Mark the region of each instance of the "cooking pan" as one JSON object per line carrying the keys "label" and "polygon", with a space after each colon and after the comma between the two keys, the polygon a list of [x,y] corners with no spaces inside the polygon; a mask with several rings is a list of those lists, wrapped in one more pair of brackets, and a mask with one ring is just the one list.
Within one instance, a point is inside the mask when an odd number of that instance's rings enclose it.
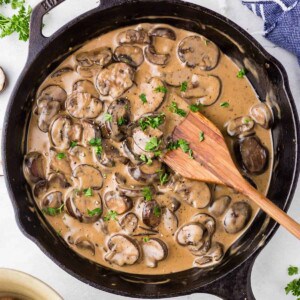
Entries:
{"label": "cooking pan", "polygon": [[112,0],[102,0],[98,7],[80,16],[64,26],[49,38],[44,37],[41,32],[43,15],[65,0],[46,0],[37,5],[32,14],[28,60],[13,91],[6,113],[2,141],[3,160],[6,183],[15,211],[17,223],[24,234],[38,245],[42,251],[63,269],[78,279],[103,291],[130,297],[156,298],[171,297],[195,293],[210,293],[229,300],[255,299],[252,292],[250,279],[252,266],[258,254],[274,234],[279,226],[261,211],[247,231],[227,252],[221,264],[214,268],[203,270],[195,268],[167,275],[136,275],[112,270],[90,261],[73,252],[68,246],[53,230],[37,207],[29,190],[22,172],[22,163],[25,147],[26,131],[32,104],[37,87],[54,68],[73,51],[89,39],[117,28],[143,22],[154,22],[165,23],[181,28],[203,34],[216,43],[226,55],[230,56],[240,67],[244,66],[250,71],[248,77],[261,100],[267,100],[274,105],[276,121],[272,132],[274,144],[274,167],[268,197],[286,211],[290,205],[297,182],[299,170],[299,122],[297,113],[288,83],[287,75],[282,65],[265,51],[247,32],[226,18],[212,11],[196,5],[176,0],[142,0],[138,1]]}

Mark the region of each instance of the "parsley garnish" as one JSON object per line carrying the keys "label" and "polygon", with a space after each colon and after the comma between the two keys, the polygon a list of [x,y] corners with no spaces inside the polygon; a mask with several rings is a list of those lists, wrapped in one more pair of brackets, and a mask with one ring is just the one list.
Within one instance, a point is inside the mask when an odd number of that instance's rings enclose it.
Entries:
{"label": "parsley garnish", "polygon": [[191,104],[189,107],[192,112],[197,112],[201,111],[204,105],[203,105],[199,103],[200,104]]}
{"label": "parsley garnish", "polygon": [[159,206],[155,206],[153,210],[153,213],[155,217],[160,217],[161,215],[161,208]]}
{"label": "parsley garnish", "polygon": [[289,266],[288,271],[288,275],[290,276],[299,274],[298,273],[298,267],[293,266]]}
{"label": "parsley garnish", "polygon": [[96,208],[92,210],[87,209],[87,212],[90,217],[92,217],[96,215],[100,215],[102,213],[102,209],[100,208]]}
{"label": "parsley garnish", "polygon": [[139,120],[139,124],[143,131],[149,127],[149,126],[155,129],[156,128],[157,128],[162,124],[164,123],[165,118],[165,114],[163,113],[160,114],[152,117],[150,116],[142,118]]}
{"label": "parsley garnish", "polygon": [[143,104],[147,103],[147,99],[145,94],[143,93],[139,95],[139,97],[141,100]]}
{"label": "parsley garnish", "polygon": [[160,172],[160,179],[159,177],[160,181],[160,184],[163,185],[169,181],[169,175],[166,173],[164,173]]}
{"label": "parsley garnish", "polygon": [[62,213],[64,206],[64,205],[63,203],[60,207],[56,208],[49,207],[42,209],[43,213],[44,213],[51,216],[55,216],[61,213]]}
{"label": "parsley garnish", "polygon": [[112,121],[112,115],[108,113],[105,113],[104,116],[104,120],[107,121]]}
{"label": "parsley garnish", "polygon": [[95,148],[96,154],[101,155],[103,150],[102,144],[102,140],[99,138],[92,138],[89,142],[90,145]]}
{"label": "parsley garnish", "polygon": [[161,142],[157,137],[153,137],[146,143],[145,150],[148,151],[156,151],[158,148]]}
{"label": "parsley garnish", "polygon": [[151,158],[146,156],[147,155],[143,154],[140,156],[141,161],[145,162],[147,165],[151,165],[153,162]]}
{"label": "parsley garnish", "polygon": [[183,111],[185,110],[179,108],[177,103],[173,101],[170,107],[169,108],[170,111],[179,115],[183,117],[185,117],[187,115],[186,111]]}
{"label": "parsley garnish", "polygon": [[246,75],[247,71],[245,68],[241,68],[238,72],[237,74],[237,78],[242,78]]}
{"label": "parsley garnish", "polygon": [[193,158],[193,152],[191,148],[190,150],[189,144],[186,140],[182,139],[178,139],[180,140],[170,142],[167,146],[167,149],[170,150],[174,150],[180,148],[184,153],[188,153],[191,158]]}
{"label": "parsley garnish", "polygon": [[187,89],[187,85],[188,85],[187,81],[185,81],[181,83],[180,91],[185,92]]}
{"label": "parsley garnish", "polygon": [[199,140],[200,142],[204,141],[205,137],[204,138],[204,133],[205,132],[201,131],[199,133]]}
{"label": "parsley garnish", "polygon": [[[292,295],[295,296],[300,296],[300,278],[296,279],[295,279],[286,285],[285,290],[286,294],[289,294],[291,292]],[[298,298],[296,299],[299,300],[300,298],[300,297]]]}
{"label": "parsley garnish", "polygon": [[76,147],[78,143],[79,142],[73,141],[71,141],[70,146],[72,148]]}
{"label": "parsley garnish", "polygon": [[117,215],[118,215],[116,211],[112,210],[110,210],[104,218],[105,221],[115,220],[115,221],[119,220],[117,219]]}
{"label": "parsley garnish", "polygon": [[225,108],[229,107],[229,103],[227,102],[223,102],[219,104],[221,105],[220,106]]}
{"label": "parsley garnish", "polygon": [[126,119],[124,117],[120,117],[117,121],[117,125],[120,126],[121,126],[127,123]]}
{"label": "parsley garnish", "polygon": [[149,242],[150,238],[149,240],[149,237],[143,237],[143,241],[146,243]]}
{"label": "parsley garnish", "polygon": [[144,199],[147,201],[151,201],[152,199],[152,192],[150,188],[151,187],[144,187],[142,191]]}
{"label": "parsley garnish", "polygon": [[93,190],[90,188],[86,189],[84,189],[83,192],[85,196],[89,197],[93,196]]}
{"label": "parsley garnish", "polygon": [[245,116],[242,120],[244,124],[247,124],[251,122],[251,119],[246,117]]}
{"label": "parsley garnish", "polygon": [[66,154],[62,152],[61,153],[57,153],[56,157],[57,157],[58,160],[61,160],[65,158],[66,156]]}
{"label": "parsley garnish", "polygon": [[167,93],[167,88],[163,86],[159,86],[155,88],[154,91],[156,92]]}

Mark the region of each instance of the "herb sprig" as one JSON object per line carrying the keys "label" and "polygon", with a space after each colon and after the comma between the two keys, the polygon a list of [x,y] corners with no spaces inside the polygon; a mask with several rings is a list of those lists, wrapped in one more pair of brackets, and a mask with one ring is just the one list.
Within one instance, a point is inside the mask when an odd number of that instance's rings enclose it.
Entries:
{"label": "herb sprig", "polygon": [[180,139],[176,141],[172,141],[167,145],[167,149],[170,150],[175,150],[179,148],[185,153],[188,153],[191,159],[192,158],[193,160],[193,152],[189,145],[189,144],[186,140],[182,139]]}
{"label": "herb sprig", "polygon": [[[297,297],[297,300],[300,300],[300,278],[293,280],[286,285],[285,290],[286,294],[287,294],[291,293],[292,295]],[[288,274],[289,276],[298,275],[299,271],[298,267],[294,266],[289,266],[288,269]]]}
{"label": "herb sprig", "polygon": [[139,120],[139,124],[143,131],[147,129],[148,127],[157,128],[162,124],[164,123],[165,118],[165,114],[163,113],[160,114],[155,116],[150,116],[142,118]]}
{"label": "herb sprig", "polygon": [[63,203],[60,207],[56,208],[50,207],[44,208],[42,209],[43,213],[44,213],[50,216],[55,216],[61,213],[62,213],[64,206],[64,205]]}
{"label": "herb sprig", "polygon": [[173,101],[171,105],[170,107],[169,105],[169,110],[174,113],[178,114],[179,116],[184,117],[187,115],[187,112],[184,110],[180,108],[179,108],[177,103]]}

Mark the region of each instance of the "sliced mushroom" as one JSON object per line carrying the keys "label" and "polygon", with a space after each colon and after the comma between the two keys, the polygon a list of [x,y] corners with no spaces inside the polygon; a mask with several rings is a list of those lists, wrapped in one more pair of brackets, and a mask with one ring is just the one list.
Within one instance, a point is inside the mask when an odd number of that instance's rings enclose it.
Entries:
{"label": "sliced mushroom", "polygon": [[204,208],[209,205],[209,204],[211,200],[211,193],[210,189],[206,183],[187,179],[183,178],[181,178],[176,184],[174,188],[174,191],[185,201],[192,206],[198,209]]}
{"label": "sliced mushroom", "polygon": [[97,221],[101,217],[103,210],[102,206],[102,202],[100,194],[93,192],[91,196],[87,196],[81,191],[71,190],[67,195],[65,203],[68,213],[73,217],[84,223],[92,223]]}
{"label": "sliced mushroom", "polygon": [[141,256],[141,252],[140,247],[137,241],[133,239],[128,236],[121,234],[116,234],[110,238],[107,244],[109,251],[105,255],[105,260],[115,264],[119,266],[129,265],[133,265],[139,260]]}
{"label": "sliced mushroom", "polygon": [[199,245],[203,240],[203,239],[205,232],[205,227],[201,224],[196,222],[193,222],[185,224],[183,226],[179,228],[176,234],[176,239],[179,244],[183,246],[194,245]]}
{"label": "sliced mushroom", "polygon": [[122,32],[118,35],[117,40],[119,44],[150,44],[150,38],[147,33],[144,29],[132,30],[134,29],[129,29],[127,30]]}
{"label": "sliced mushroom", "polygon": [[99,65],[94,65],[90,67],[85,67],[78,65],[77,64],[76,71],[82,78],[91,79],[98,74],[102,67],[98,66]]}
{"label": "sliced mushroom", "polygon": [[164,74],[164,81],[169,85],[177,87],[182,85],[181,84],[184,82],[190,82],[193,74],[195,73],[190,69],[188,68],[183,68],[185,69],[181,69],[177,70]]}
{"label": "sliced mushroom", "polygon": [[220,53],[219,49],[213,42],[208,40],[203,36],[199,36],[193,35],[195,36],[189,36],[183,39],[180,43],[178,47],[178,55],[181,61],[185,63],[189,67],[193,68],[197,66],[202,70],[207,71],[214,69],[217,65],[219,60]]}
{"label": "sliced mushroom", "polygon": [[166,38],[172,40],[176,40],[176,33],[172,29],[165,27],[157,27],[155,28],[149,32],[149,36],[158,37]]}
{"label": "sliced mushroom", "polygon": [[83,127],[82,136],[82,143],[85,147],[90,146],[90,141],[94,139],[100,139],[101,137],[101,131],[100,127],[96,124],[92,122],[88,121],[82,121],[82,129]]}
{"label": "sliced mushroom", "polygon": [[74,146],[76,147],[71,147],[69,150],[69,157],[72,169],[76,167],[81,164],[87,164],[90,160],[92,156],[92,155],[88,148],[81,146]]}
{"label": "sliced mushroom", "polygon": [[224,227],[227,233],[234,234],[238,233],[239,232],[246,227],[251,217],[252,211],[251,206],[246,202],[236,202],[230,207],[225,216],[224,221]]}
{"label": "sliced mushroom", "polygon": [[72,174],[72,170],[70,166],[70,161],[68,156],[64,153],[64,157],[62,158],[61,159],[59,154],[62,152],[59,153],[52,148],[50,150],[50,170],[54,172],[59,172],[65,175],[68,180],[71,176]]}
{"label": "sliced mushroom", "polygon": [[[126,98],[122,98],[116,100],[112,102],[108,108],[107,113],[111,115],[112,116],[106,123],[105,122],[107,130],[111,138],[115,141],[119,142],[125,139],[127,134],[127,125],[130,121],[131,117],[130,112],[131,109],[129,100],[125,99]],[[121,125],[119,125],[120,120],[123,120]]]}
{"label": "sliced mushroom", "polygon": [[138,218],[135,213],[129,212],[120,220],[119,224],[124,231],[129,235],[131,235],[136,229],[137,228],[139,219]]}
{"label": "sliced mushroom", "polygon": [[114,178],[117,184],[120,185],[125,185],[127,181],[127,178],[118,172],[117,171],[114,175]]}
{"label": "sliced mushroom", "polygon": [[6,76],[2,68],[0,66],[0,93],[5,89],[6,83]]}
{"label": "sliced mushroom", "polygon": [[201,268],[211,267],[219,263],[222,259],[224,255],[223,245],[217,242],[214,242],[209,250],[206,254],[201,256],[194,261],[194,265]]}
{"label": "sliced mushroom", "polygon": [[100,94],[104,96],[110,96],[114,99],[119,97],[127,90],[133,85],[134,73],[134,69],[125,63],[119,62],[120,63],[115,63],[100,71],[96,79],[96,86]]}
{"label": "sliced mushroom", "polygon": [[157,160],[153,160],[151,164],[151,165],[146,164],[146,163],[138,165],[138,166],[130,164],[128,166],[128,171],[132,178],[136,180],[137,181],[147,183],[147,184],[152,183],[156,181],[159,181],[160,175],[159,171],[158,173],[157,171],[162,169],[162,164],[161,162]]}
{"label": "sliced mushroom", "polygon": [[49,208],[51,208],[58,209],[62,207],[63,203],[63,197],[61,192],[56,191],[48,194],[41,200],[41,206],[42,210]]}
{"label": "sliced mushroom", "polygon": [[180,208],[181,204],[177,197],[177,194],[169,192],[165,193],[161,194],[163,195],[159,195],[156,197],[156,201],[160,204],[161,207],[165,207],[169,210],[173,212],[175,212]]}
{"label": "sliced mushroom", "polygon": [[118,192],[112,191],[108,191],[110,192],[106,192],[104,196],[105,203],[109,211],[110,210],[117,212],[118,215],[123,214],[128,211],[133,207],[133,203],[131,199],[130,198],[125,196],[121,196]]}
{"label": "sliced mushroom", "polygon": [[50,85],[43,89],[39,95],[37,101],[39,107],[42,100],[55,101],[62,103],[67,99],[67,94],[65,90],[59,86],[57,85]]}
{"label": "sliced mushroom", "polygon": [[54,120],[50,128],[50,132],[51,140],[54,146],[60,149],[69,149],[72,140],[77,142],[81,139],[82,129],[81,125],[77,124],[73,124],[72,119],[66,116],[60,116]]}
{"label": "sliced mushroom", "polygon": [[126,140],[122,142],[122,148],[126,157],[130,160],[130,162],[136,165],[140,164],[141,162],[138,155],[133,152],[133,140],[131,138],[127,138]]}
{"label": "sliced mushroom", "polygon": [[77,166],[73,171],[73,177],[77,179],[79,182],[79,188],[82,189],[86,189],[91,188],[96,190],[101,189],[101,188],[103,184],[103,179],[102,175],[100,171],[94,167],[86,164],[84,164]]}
{"label": "sliced mushroom", "polygon": [[31,152],[27,154],[26,154],[24,158],[23,167],[23,171],[27,181],[31,182],[36,183],[41,180],[45,179],[46,175],[45,164],[45,159],[43,155],[41,153],[37,152]]}
{"label": "sliced mushroom", "polygon": [[164,211],[162,219],[162,222],[166,231],[172,235],[174,235],[176,231],[178,228],[178,219],[174,212],[173,212],[167,208]]}
{"label": "sliced mushroom", "polygon": [[68,67],[64,67],[64,68],[59,69],[55,71],[51,74],[51,78],[55,78],[60,77],[68,73],[70,73],[74,71],[72,68]]}
{"label": "sliced mushroom", "polygon": [[40,130],[47,133],[51,123],[54,118],[59,112],[61,108],[61,103],[58,101],[50,101],[46,99],[42,100],[40,100],[37,107],[38,121],[38,126]]}
{"label": "sliced mushroom", "polygon": [[229,121],[224,125],[227,127],[227,131],[228,135],[233,136],[238,136],[245,135],[245,133],[249,133],[253,129],[255,124],[253,120],[248,116],[244,116],[246,117],[239,117]]}
{"label": "sliced mushroom", "polygon": [[182,91],[181,96],[188,99],[193,98],[197,98],[197,102],[207,106],[211,105],[217,101],[221,93],[221,81],[218,76],[210,75],[208,76],[193,74],[190,81],[188,83],[186,91]]}
{"label": "sliced mushroom", "polygon": [[272,126],[274,119],[273,115],[272,110],[266,103],[260,103],[251,107],[250,114],[251,116],[257,124],[261,125],[263,128],[268,129]]}
{"label": "sliced mushroom", "polygon": [[97,98],[99,98],[99,94],[96,89],[94,85],[91,81],[87,80],[78,80],[73,86],[73,91],[79,93],[87,93],[92,95],[92,97]]}
{"label": "sliced mushroom", "polygon": [[147,45],[144,50],[144,54],[147,60],[151,63],[157,65],[164,66],[169,62],[170,58],[170,54],[166,53],[167,54],[161,54],[157,53],[155,47],[152,45]]}
{"label": "sliced mushroom", "polygon": [[76,60],[79,65],[83,67],[90,67],[94,65],[98,65],[102,67],[103,67],[110,63],[112,59],[112,52],[110,48],[108,47],[100,47],[87,52],[82,52],[77,54],[76,56]]}
{"label": "sliced mushroom", "polygon": [[53,188],[59,188],[64,189],[70,187],[70,183],[67,180],[64,174],[57,172],[53,173],[51,173],[48,178],[48,182],[50,187]]}
{"label": "sliced mushroom", "polygon": [[117,61],[123,62],[126,63],[131,66],[136,68],[142,64],[144,60],[143,51],[140,47],[136,46],[128,45],[121,45],[115,49],[114,55]]}
{"label": "sliced mushroom", "polygon": [[210,205],[209,210],[209,212],[213,214],[214,216],[218,217],[222,215],[228,207],[231,201],[231,197],[226,195],[224,195],[214,200],[214,202]]}
{"label": "sliced mushroom", "polygon": [[207,230],[208,233],[212,236],[214,233],[216,229],[216,223],[215,219],[211,216],[207,214],[203,213],[198,213],[200,214],[197,214],[192,217],[192,221],[201,223]]}
{"label": "sliced mushroom", "polygon": [[40,196],[45,194],[48,190],[49,188],[49,184],[47,180],[42,180],[38,181],[34,186],[33,189],[33,193],[35,197],[40,197]]}
{"label": "sliced mushroom", "polygon": [[128,159],[120,155],[120,151],[110,142],[108,140],[104,140],[102,143],[103,150],[102,154],[97,154],[96,156],[100,163],[102,165],[106,167],[110,168],[115,166],[117,162],[121,162],[122,164],[126,164],[128,161]]}
{"label": "sliced mushroom", "polygon": [[163,260],[167,258],[168,254],[168,248],[166,244],[161,240],[156,238],[152,238],[148,241],[143,243],[142,247],[146,264],[149,267],[153,268],[157,267],[158,262]]}
{"label": "sliced mushroom", "polygon": [[160,207],[156,201],[155,200],[151,200],[144,203],[142,214],[142,217],[144,224],[152,228],[155,227],[156,227],[160,224],[162,212]]}
{"label": "sliced mushroom", "polygon": [[268,160],[268,150],[261,143],[260,139],[256,136],[250,136],[238,141],[235,146],[235,151],[237,159],[241,166],[247,171],[251,174],[262,174],[265,170],[267,166]]}
{"label": "sliced mushroom", "polygon": [[95,254],[96,249],[94,244],[87,238],[83,236],[77,239],[74,244],[75,244],[77,248],[81,250],[85,250],[89,252],[94,256]]}
{"label": "sliced mushroom", "polygon": [[[131,198],[142,197],[143,197],[144,194],[143,191],[145,187],[146,186],[135,186],[131,185],[131,186],[122,185],[118,185],[117,189],[120,193],[120,195],[123,195]],[[155,190],[153,186],[151,186],[149,187],[152,194],[152,195],[155,194]]]}

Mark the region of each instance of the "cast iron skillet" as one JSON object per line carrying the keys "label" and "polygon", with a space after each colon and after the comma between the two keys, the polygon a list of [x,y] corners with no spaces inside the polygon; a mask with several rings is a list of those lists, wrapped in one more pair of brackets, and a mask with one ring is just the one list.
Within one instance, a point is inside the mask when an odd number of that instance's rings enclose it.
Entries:
{"label": "cast iron skillet", "polygon": [[234,23],[214,12],[199,6],[176,0],[143,0],[137,1],[115,0],[103,0],[99,7],[82,15],[66,25],[48,39],[41,35],[42,16],[64,0],[46,0],[39,4],[32,13],[30,45],[28,60],[13,92],[7,109],[3,133],[3,154],[6,183],[15,211],[17,222],[23,233],[40,247],[43,252],[62,268],[75,277],[97,288],[108,292],[131,297],[157,298],[170,297],[194,293],[210,293],[230,300],[254,299],[250,283],[251,268],[257,255],[274,234],[278,226],[264,214],[260,213],[248,231],[231,249],[234,255],[226,255],[222,263],[214,269],[202,271],[195,268],[174,274],[157,276],[141,275],[130,275],[105,268],[77,255],[52,230],[36,206],[23,176],[21,165],[25,151],[24,140],[33,98],[37,87],[45,78],[70,52],[70,46],[75,50],[81,44],[98,35],[126,25],[144,22],[161,22],[203,34],[218,44],[222,51],[236,61],[238,65],[252,66],[248,77],[262,100],[267,98],[277,104],[279,112],[273,133],[275,160],[273,174],[268,197],[284,210],[290,205],[297,181],[299,169],[299,121],[288,83],[286,72],[280,63],[271,56],[248,34]]}

